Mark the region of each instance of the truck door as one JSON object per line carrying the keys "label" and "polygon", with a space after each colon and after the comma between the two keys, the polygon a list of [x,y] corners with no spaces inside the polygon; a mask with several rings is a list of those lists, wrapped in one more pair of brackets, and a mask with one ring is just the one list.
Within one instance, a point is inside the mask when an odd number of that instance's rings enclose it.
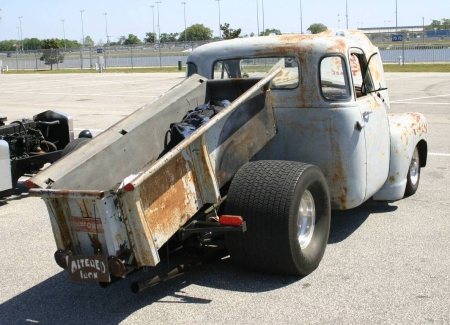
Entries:
{"label": "truck door", "polygon": [[376,87],[371,74],[377,71],[371,72],[371,68],[368,66],[366,56],[360,49],[351,49],[349,57],[355,97],[361,114],[361,122],[360,127],[365,136],[367,161],[366,168],[366,190],[365,199],[368,199],[380,189],[386,181],[389,173],[390,149],[390,135],[387,112],[382,97],[378,97]]}

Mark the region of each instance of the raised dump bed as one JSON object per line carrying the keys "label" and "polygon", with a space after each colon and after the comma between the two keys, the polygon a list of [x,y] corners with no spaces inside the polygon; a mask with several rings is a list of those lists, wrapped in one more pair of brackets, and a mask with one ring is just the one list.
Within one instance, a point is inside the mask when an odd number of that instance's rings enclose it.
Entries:
{"label": "raised dump bed", "polygon": [[[195,75],[176,86],[152,103],[148,104],[114,125],[78,150],[73,152],[31,179],[27,183],[35,188],[30,190],[31,195],[42,197],[47,205],[58,250],[55,257],[63,267],[67,267],[65,256],[69,256],[68,264],[80,255],[81,260],[87,256],[97,259],[109,257],[111,274],[122,277],[128,269],[144,266],[154,266],[160,261],[158,249],[201,209],[217,203],[222,199],[220,189],[230,181],[239,168],[251,159],[276,133],[276,125],[268,87],[271,79],[281,70],[277,69],[262,79],[219,80],[213,81]],[[166,152],[169,124],[181,121],[186,112],[212,100],[226,100],[232,102],[173,149]],[[69,266],[69,272],[74,280],[90,280],[79,276],[83,272],[72,272]],[[93,281],[107,281],[96,277]]]}

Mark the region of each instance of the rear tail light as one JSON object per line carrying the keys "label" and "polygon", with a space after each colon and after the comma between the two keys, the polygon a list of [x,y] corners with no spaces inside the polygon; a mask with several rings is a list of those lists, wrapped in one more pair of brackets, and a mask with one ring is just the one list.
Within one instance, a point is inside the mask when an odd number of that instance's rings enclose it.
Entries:
{"label": "rear tail light", "polygon": [[25,186],[30,189],[33,188],[39,187],[36,185],[36,184],[29,180],[26,180],[25,182]]}
{"label": "rear tail light", "polygon": [[219,217],[219,223],[224,226],[240,226],[243,224],[243,220],[241,216],[225,215],[223,215]]}
{"label": "rear tail light", "polygon": [[124,186],[124,190],[127,192],[131,192],[132,191],[135,189],[134,185],[131,183],[129,183]]}

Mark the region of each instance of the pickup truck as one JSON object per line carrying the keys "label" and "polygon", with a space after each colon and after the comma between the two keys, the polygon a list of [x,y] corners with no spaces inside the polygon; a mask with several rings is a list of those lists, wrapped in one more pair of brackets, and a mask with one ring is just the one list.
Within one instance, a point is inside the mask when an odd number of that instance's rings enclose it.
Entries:
{"label": "pickup truck", "polygon": [[[188,250],[189,260],[173,268],[169,265],[155,277],[132,283],[132,290],[136,292],[177,275],[221,252],[243,267],[258,271],[298,276],[305,276],[317,268],[324,254],[328,241],[332,209],[351,209],[370,199],[391,201],[415,194],[418,188],[421,169],[427,162],[427,122],[420,113],[389,114],[389,97],[379,52],[362,32],[347,31],[329,31],[315,35],[270,36],[229,40],[204,45],[192,51],[187,60],[187,78],[153,102],[144,106],[28,181],[31,195],[40,196],[47,205],[57,249],[54,255],[57,264],[67,270],[70,281],[100,282],[104,287],[136,270],[160,267],[173,253]],[[192,129],[189,136],[169,146],[174,137],[174,126],[182,124],[187,129],[186,118],[208,103],[226,100],[230,103]]]}

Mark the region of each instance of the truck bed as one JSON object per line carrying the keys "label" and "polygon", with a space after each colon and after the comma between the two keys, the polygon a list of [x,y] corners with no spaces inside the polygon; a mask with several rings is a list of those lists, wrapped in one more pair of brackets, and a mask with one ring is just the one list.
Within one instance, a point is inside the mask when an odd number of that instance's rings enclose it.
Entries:
{"label": "truck bed", "polygon": [[[239,168],[251,159],[277,133],[269,89],[270,80],[281,70],[277,69],[262,79],[210,80],[195,75],[173,88],[152,103],[146,105],[107,130],[78,150],[68,155],[29,181],[37,187],[29,191],[31,195],[42,197],[47,205],[58,250],[87,255],[100,253],[115,256],[127,251],[132,251],[138,266],[155,266],[159,261],[158,249],[204,206],[219,202],[221,198],[220,189],[230,181]],[[186,139],[162,156],[170,123],[181,121],[186,112],[211,100],[221,100],[228,99],[232,103],[218,113]]]}

